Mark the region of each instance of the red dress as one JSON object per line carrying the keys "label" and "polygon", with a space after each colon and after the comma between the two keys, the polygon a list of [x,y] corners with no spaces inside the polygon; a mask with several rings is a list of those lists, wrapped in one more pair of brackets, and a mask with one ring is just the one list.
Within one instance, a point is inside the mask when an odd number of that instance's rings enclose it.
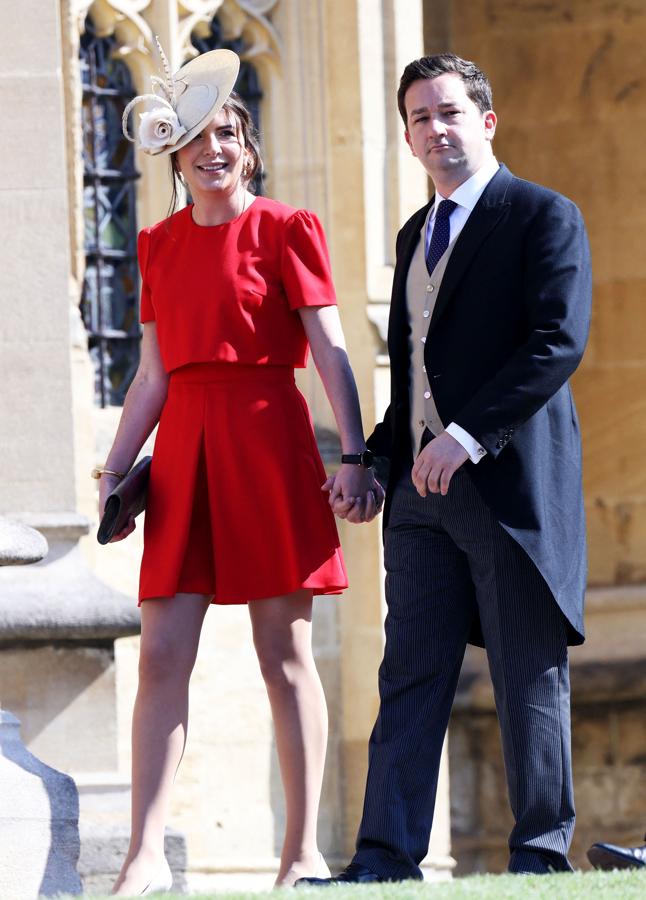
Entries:
{"label": "red dress", "polygon": [[141,322],[155,321],[162,361],[171,378],[156,437],[145,520],[139,599],[174,596],[178,592],[209,594],[215,603],[230,604],[287,594],[304,587],[318,594],[337,594],[348,584],[334,519],[321,486],[326,477],[314,438],[309,411],[294,381],[294,367],[305,366],[309,347],[297,308],[336,304],[324,234],[317,217],[259,196],[238,218],[219,226],[203,227],[193,223],[191,206],[139,234],[138,252],[142,278]]}

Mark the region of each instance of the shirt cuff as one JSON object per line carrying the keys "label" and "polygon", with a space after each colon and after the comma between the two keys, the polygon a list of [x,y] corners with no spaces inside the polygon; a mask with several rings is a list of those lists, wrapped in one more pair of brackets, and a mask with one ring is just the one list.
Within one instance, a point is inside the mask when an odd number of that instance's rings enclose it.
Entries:
{"label": "shirt cuff", "polygon": [[446,432],[452,436],[467,452],[472,463],[477,464],[488,452],[466,431],[454,422],[452,422],[445,428]]}

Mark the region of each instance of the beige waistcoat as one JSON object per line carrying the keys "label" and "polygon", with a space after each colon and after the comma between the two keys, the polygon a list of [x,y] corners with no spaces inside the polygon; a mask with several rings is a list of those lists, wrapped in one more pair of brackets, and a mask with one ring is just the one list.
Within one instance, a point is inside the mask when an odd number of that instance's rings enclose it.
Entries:
{"label": "beige waistcoat", "polygon": [[411,331],[409,340],[410,344],[409,396],[411,416],[410,422],[411,436],[414,457],[418,455],[421,437],[426,426],[436,437],[445,429],[437,411],[427,373],[424,357],[425,344],[431,318],[444,273],[455,242],[455,237],[437,264],[431,277],[428,273],[425,260],[425,233],[428,216],[420,233],[420,238],[410,264],[406,284],[406,298],[409,323]]}

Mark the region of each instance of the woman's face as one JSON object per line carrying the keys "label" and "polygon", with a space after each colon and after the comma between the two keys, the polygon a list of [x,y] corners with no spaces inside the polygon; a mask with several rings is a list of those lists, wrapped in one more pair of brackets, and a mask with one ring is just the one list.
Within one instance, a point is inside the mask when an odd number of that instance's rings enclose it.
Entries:
{"label": "woman's face", "polygon": [[236,191],[241,184],[244,169],[250,155],[244,148],[241,135],[234,116],[222,109],[206,127],[185,146],[176,152],[177,164],[187,183],[193,198],[202,193],[215,191],[230,194]]}

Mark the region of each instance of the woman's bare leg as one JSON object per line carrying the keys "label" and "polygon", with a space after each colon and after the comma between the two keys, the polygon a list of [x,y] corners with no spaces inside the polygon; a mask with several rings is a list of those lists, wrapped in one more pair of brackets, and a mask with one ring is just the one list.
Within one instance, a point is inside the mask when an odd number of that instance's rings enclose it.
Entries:
{"label": "woman's bare leg", "polygon": [[327,708],[321,683],[313,659],[311,643],[312,592],[303,590],[290,595],[250,602],[249,606],[255,646],[271,705],[281,774],[286,800],[286,830],[276,884],[291,885],[299,877],[316,873],[320,862],[316,836],[317,820],[327,741]]}
{"label": "woman's bare leg", "polygon": [[142,627],[139,666],[139,684],[133,713],[132,736],[132,821],[130,846],[120,874],[112,891],[119,896],[139,895],[161,869],[164,863],[164,830],[168,815],[172,784],[184,751],[188,720],[188,687],[197,652],[203,619],[209,604],[209,598],[194,594],[178,594],[173,598],[146,600],[141,605]]}

